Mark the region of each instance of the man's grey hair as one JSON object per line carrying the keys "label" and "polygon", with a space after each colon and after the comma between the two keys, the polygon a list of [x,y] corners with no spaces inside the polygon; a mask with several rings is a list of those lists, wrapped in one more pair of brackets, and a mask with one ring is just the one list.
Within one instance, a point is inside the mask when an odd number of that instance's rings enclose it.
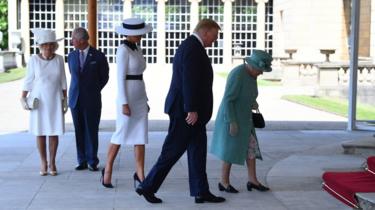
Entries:
{"label": "man's grey hair", "polygon": [[78,27],[76,28],[75,28],[72,34],[72,37],[73,35],[76,39],[83,40],[81,39],[85,40],[89,40],[89,35],[86,29],[82,27]]}

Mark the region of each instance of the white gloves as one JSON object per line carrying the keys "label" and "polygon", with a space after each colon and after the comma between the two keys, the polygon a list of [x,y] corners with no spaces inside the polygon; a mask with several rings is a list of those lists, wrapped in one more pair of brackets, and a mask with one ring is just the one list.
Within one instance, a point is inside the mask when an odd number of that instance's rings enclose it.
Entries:
{"label": "white gloves", "polygon": [[232,136],[236,136],[238,133],[238,126],[236,122],[232,122],[231,124],[230,122],[229,129],[229,134]]}
{"label": "white gloves", "polygon": [[32,109],[28,106],[27,102],[27,98],[25,97],[21,97],[20,101],[21,103],[22,108],[26,110],[30,110]]}
{"label": "white gloves", "polygon": [[62,103],[63,111],[64,115],[68,110],[68,104],[67,97],[63,97]]}

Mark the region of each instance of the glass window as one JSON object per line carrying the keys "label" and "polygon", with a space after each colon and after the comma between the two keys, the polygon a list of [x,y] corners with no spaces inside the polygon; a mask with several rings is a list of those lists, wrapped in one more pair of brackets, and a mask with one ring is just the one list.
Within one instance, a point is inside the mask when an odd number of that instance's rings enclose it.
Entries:
{"label": "glass window", "polygon": [[[38,28],[42,28],[55,29],[55,0],[30,0],[29,2],[30,20],[30,29]],[[35,45],[34,36],[30,30],[30,52],[31,54],[35,54],[39,52],[38,47],[39,46]],[[46,19],[45,16],[49,16]]]}
{"label": "glass window", "polygon": [[[216,21],[220,26],[223,30],[224,12],[224,5],[221,0],[204,0],[200,3],[199,8],[199,19],[211,19]],[[212,47],[206,47],[207,53],[213,64],[222,64],[223,62],[223,35],[222,31],[219,31],[219,35],[217,41],[213,43]]]}
{"label": "glass window", "polygon": [[254,0],[237,0],[233,2],[232,15],[232,40],[233,44],[232,49],[232,55],[235,55],[234,48],[236,48],[236,56],[245,56],[251,54],[252,49],[256,48],[256,39],[251,37],[256,37],[256,22],[257,8],[256,4]]}
{"label": "glass window", "polygon": [[265,50],[272,55],[272,42],[273,24],[273,0],[269,0],[266,4],[265,25]]}
{"label": "glass window", "polygon": [[71,44],[71,35],[74,28],[79,27],[87,27],[87,21],[86,23],[87,15],[87,0],[64,0],[64,18],[65,22],[64,29],[64,37],[65,37],[64,41],[65,47],[64,51],[65,55],[65,59],[67,59],[68,55],[74,48]]}
{"label": "glass window", "polygon": [[186,0],[167,0],[165,7],[166,23],[165,27],[166,33],[166,63],[173,63],[173,57],[177,48],[182,41],[189,36],[190,32],[190,3]]}
{"label": "glass window", "polygon": [[151,25],[153,27],[153,31],[143,36],[142,40],[140,45],[143,51],[143,53],[146,59],[147,63],[156,63],[157,61],[157,57],[156,53],[152,53],[157,50],[157,30],[156,32],[157,26],[157,6],[155,0],[134,0],[132,6],[132,12],[133,16],[145,20],[146,23]]}
{"label": "glass window", "polygon": [[121,24],[123,20],[123,0],[99,0],[98,3],[98,48],[101,52],[105,53],[109,63],[116,63],[116,50],[120,42],[123,37],[115,32],[115,27]]}

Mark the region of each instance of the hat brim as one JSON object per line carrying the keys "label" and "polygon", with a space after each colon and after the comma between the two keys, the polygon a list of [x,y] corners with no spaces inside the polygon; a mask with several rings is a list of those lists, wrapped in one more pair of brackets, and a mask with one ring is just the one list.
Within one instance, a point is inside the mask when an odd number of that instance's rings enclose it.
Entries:
{"label": "hat brim", "polygon": [[257,70],[259,70],[263,72],[271,72],[272,70],[272,68],[270,67],[266,68],[268,67],[263,67],[257,66],[259,65],[250,59],[247,60],[245,60],[245,64],[246,63],[250,65]]}
{"label": "hat brim", "polygon": [[117,26],[115,29],[115,32],[122,35],[129,36],[137,36],[146,34],[152,31],[153,29],[151,25],[149,24],[145,24],[145,27],[141,29],[126,29],[121,26]]}
{"label": "hat brim", "polygon": [[60,39],[52,40],[46,40],[40,43],[37,43],[35,44],[39,46],[46,43],[57,43],[57,42],[62,40],[65,38],[58,38]]}

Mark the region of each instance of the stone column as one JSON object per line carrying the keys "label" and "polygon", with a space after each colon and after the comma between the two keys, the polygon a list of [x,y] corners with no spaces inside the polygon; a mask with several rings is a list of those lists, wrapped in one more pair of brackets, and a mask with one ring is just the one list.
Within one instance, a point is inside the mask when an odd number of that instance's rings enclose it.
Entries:
{"label": "stone column", "polygon": [[257,4],[257,49],[265,50],[265,4],[269,1],[267,0],[255,0],[255,1]]}
{"label": "stone column", "polygon": [[[8,50],[13,52],[17,52],[15,55],[15,60],[17,67],[22,67],[24,64],[22,59],[23,55],[18,51],[20,50],[17,45],[21,44],[21,31],[17,29],[18,19],[19,17],[15,18],[15,14],[18,15],[17,12],[17,1],[8,1]],[[0,49],[1,50],[6,50],[4,49]]]}
{"label": "stone column", "polygon": [[[16,50],[12,44],[16,40],[13,40],[13,38],[12,33],[17,31],[17,19],[19,18],[14,18],[15,14],[17,14],[17,1],[8,1],[8,39],[8,48],[11,52],[12,51]],[[4,50],[3,48],[2,50]]]}
{"label": "stone column", "polygon": [[371,0],[371,8],[370,15],[371,13],[370,30],[370,57],[373,59],[371,60],[375,60],[375,0]]}
{"label": "stone column", "polygon": [[[56,11],[55,16],[56,17],[55,21],[56,29],[55,27],[56,37],[59,38],[63,38],[64,36],[64,0],[56,0],[55,11]],[[59,47],[57,51],[57,54],[64,56],[64,51],[65,45],[64,40],[63,40],[58,43],[59,45]]]}
{"label": "stone column", "polygon": [[195,27],[197,24],[199,20],[199,2],[201,2],[201,0],[189,0],[190,4],[191,2],[190,17],[190,22],[191,32],[193,32]]}
{"label": "stone column", "polygon": [[154,29],[154,32],[156,29],[157,33],[157,63],[161,65],[163,65],[167,62],[165,61],[166,55],[165,51],[166,47],[165,45],[166,40],[165,23],[165,2],[167,2],[167,0],[156,0],[157,2],[157,28]]}
{"label": "stone column", "polygon": [[30,56],[30,27],[29,22],[30,24],[29,13],[29,0],[21,0],[21,12],[22,10],[21,17],[21,29],[22,43],[23,41],[22,47],[24,54],[25,62],[27,63]]}
{"label": "stone column", "polygon": [[124,1],[123,8],[123,17],[124,19],[129,18],[133,17],[132,16],[132,1],[134,0],[122,0]]}
{"label": "stone column", "polygon": [[90,45],[96,48],[97,46],[97,1],[95,0],[88,0],[88,4],[87,7],[88,11],[87,15],[88,23],[88,31],[90,39],[89,40]]}
{"label": "stone column", "polygon": [[232,39],[232,2],[234,2],[234,0],[221,0],[224,4],[224,19],[222,31],[223,33],[223,63],[225,67],[225,69],[231,69],[232,63],[232,44],[233,46]]}

